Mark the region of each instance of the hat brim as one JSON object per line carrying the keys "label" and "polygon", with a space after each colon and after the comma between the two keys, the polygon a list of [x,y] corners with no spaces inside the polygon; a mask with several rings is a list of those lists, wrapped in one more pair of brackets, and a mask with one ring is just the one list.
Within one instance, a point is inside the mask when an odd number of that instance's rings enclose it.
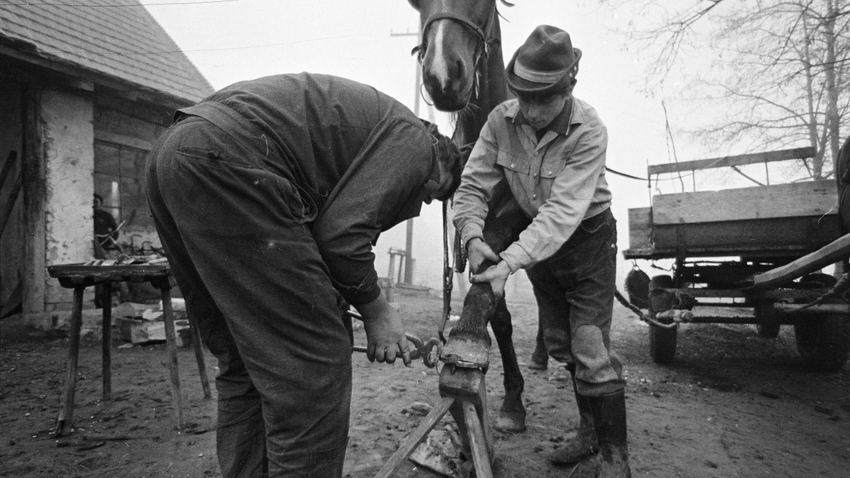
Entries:
{"label": "hat brim", "polygon": [[565,90],[574,78],[574,73],[577,69],[579,61],[582,55],[581,51],[577,48],[572,48],[576,57],[575,62],[575,67],[568,70],[558,81],[551,83],[539,83],[530,81],[517,76],[514,72],[514,66],[517,56],[518,50],[514,55],[506,68],[506,81],[510,90],[516,93],[522,94],[545,95]]}

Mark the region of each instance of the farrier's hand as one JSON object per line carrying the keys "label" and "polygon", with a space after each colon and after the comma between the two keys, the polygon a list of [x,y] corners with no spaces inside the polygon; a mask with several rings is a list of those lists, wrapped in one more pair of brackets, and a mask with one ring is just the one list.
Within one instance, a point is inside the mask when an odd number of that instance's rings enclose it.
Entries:
{"label": "farrier's hand", "polygon": [[489,260],[495,263],[501,262],[501,258],[480,238],[475,237],[469,240],[467,247],[467,254],[469,262],[469,270],[473,273],[477,271],[481,265],[485,260]]}
{"label": "farrier's hand", "polygon": [[397,312],[386,300],[381,294],[376,300],[356,307],[361,314],[367,336],[367,357],[371,362],[375,361],[393,363],[399,355],[407,367],[411,364],[409,345],[401,319]]}
{"label": "farrier's hand", "polygon": [[493,292],[497,299],[503,297],[506,280],[512,271],[505,261],[501,261],[496,265],[490,267],[481,273],[471,276],[471,282],[478,283],[489,282]]}

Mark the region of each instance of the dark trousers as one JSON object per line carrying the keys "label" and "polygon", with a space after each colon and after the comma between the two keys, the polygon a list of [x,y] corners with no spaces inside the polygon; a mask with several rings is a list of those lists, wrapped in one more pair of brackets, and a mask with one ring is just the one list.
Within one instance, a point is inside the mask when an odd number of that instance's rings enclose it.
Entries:
{"label": "dark trousers", "polygon": [[341,477],[348,434],[351,387],[351,343],[340,313],[341,302],[304,217],[298,193],[289,181],[264,169],[251,147],[258,139],[233,138],[204,120],[190,116],[174,124],[159,141],[148,159],[147,184],[148,201],[162,243],[187,306],[187,311],[196,320],[204,343],[218,359],[220,371],[215,380],[218,396],[217,451],[222,474],[226,477],[262,477],[265,468],[270,476],[303,477]]}
{"label": "dark trousers", "polygon": [[616,271],[617,238],[616,222],[609,208],[596,216],[584,220],[558,253],[526,270],[536,297],[547,351],[552,358],[563,363],[576,365],[576,388],[581,395],[596,396],[623,389],[625,384],[622,374],[622,364],[611,351],[609,336],[612,318]]}

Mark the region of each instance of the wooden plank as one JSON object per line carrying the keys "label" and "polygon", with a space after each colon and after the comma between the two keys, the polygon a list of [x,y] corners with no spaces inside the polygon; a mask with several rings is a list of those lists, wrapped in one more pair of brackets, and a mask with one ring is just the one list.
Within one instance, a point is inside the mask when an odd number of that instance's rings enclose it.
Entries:
{"label": "wooden plank", "polygon": [[463,402],[463,412],[465,423],[469,433],[469,438],[473,462],[477,477],[484,478],[493,478],[490,458],[484,430],[478,415],[474,404],[470,402]]}
{"label": "wooden plank", "polygon": [[632,208],[628,210],[629,244],[630,249],[646,249],[652,247],[652,208],[647,207],[643,208]]}
{"label": "wooden plank", "polygon": [[669,251],[674,254],[677,249],[684,251],[688,256],[739,255],[754,255],[759,257],[780,256],[790,256],[795,258],[824,246],[841,236],[839,223],[837,215],[831,214],[824,217],[772,218],[747,221],[728,221],[708,223],[660,225],[653,228],[653,243],[655,252]]}
{"label": "wooden plank", "polygon": [[648,175],[681,172],[723,167],[738,166],[759,163],[763,163],[814,157],[816,153],[815,149],[811,147],[803,147],[783,150],[730,156],[656,165],[650,165],[648,168]]}
{"label": "wooden plank", "polygon": [[15,310],[21,307],[22,303],[23,289],[23,282],[19,280],[4,304],[0,304],[0,320],[1,320],[9,315]]}
{"label": "wooden plank", "polygon": [[8,221],[11,217],[16,203],[17,198],[22,188],[22,179],[21,175],[17,175],[15,182],[8,196],[0,209],[0,235],[4,231]]}
{"label": "wooden plank", "polygon": [[788,184],[698,192],[657,195],[652,200],[652,218],[655,225],[711,222],[786,217],[820,216],[837,213],[837,192],[834,180],[821,180]]}
{"label": "wooden plank", "polygon": [[46,173],[47,169],[46,150],[42,146],[45,142],[42,136],[40,92],[29,86],[23,94],[25,102],[24,108],[25,120],[23,135],[24,148],[20,158],[23,182],[22,199],[23,225],[23,237],[28,238],[24,243],[24,256],[21,262],[24,266],[24,294],[22,306],[23,316],[44,312],[45,306],[47,276],[46,269],[46,233],[47,227],[46,214],[47,182]]}
{"label": "wooden plank", "polygon": [[15,164],[17,156],[17,151],[10,151],[9,155],[3,164],[2,169],[0,169],[0,189],[4,185],[7,178],[12,168]]}
{"label": "wooden plank", "polygon": [[771,288],[784,284],[809,273],[817,271],[828,265],[844,259],[850,256],[850,234],[843,236],[824,247],[783,266],[753,276],[752,287],[758,289]]}
{"label": "wooden plank", "polygon": [[150,151],[152,148],[152,142],[141,139],[137,137],[109,132],[99,129],[94,129],[94,139],[97,141],[126,146],[146,151]]}
{"label": "wooden plank", "polygon": [[401,446],[384,465],[374,478],[388,478],[394,475],[404,462],[416,448],[420,444],[424,441],[428,434],[439,422],[442,417],[446,414],[450,407],[456,400],[452,397],[441,397],[438,403]]}

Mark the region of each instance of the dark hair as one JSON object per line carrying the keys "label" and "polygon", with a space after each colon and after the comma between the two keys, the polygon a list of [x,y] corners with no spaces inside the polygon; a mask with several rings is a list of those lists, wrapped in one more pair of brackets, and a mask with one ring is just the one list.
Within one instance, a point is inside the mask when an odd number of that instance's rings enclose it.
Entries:
{"label": "dark hair", "polygon": [[99,200],[102,205],[103,202],[103,197],[97,193],[94,193],[93,195],[95,199]]}
{"label": "dark hair", "polygon": [[460,176],[470,153],[463,154],[454,142],[449,138],[440,133],[437,126],[425,120],[421,120],[426,127],[433,140],[433,150],[438,162],[442,163],[445,170],[448,171],[452,178],[452,184],[445,195],[446,196],[435,198],[442,201],[448,199],[454,192],[460,184]]}

